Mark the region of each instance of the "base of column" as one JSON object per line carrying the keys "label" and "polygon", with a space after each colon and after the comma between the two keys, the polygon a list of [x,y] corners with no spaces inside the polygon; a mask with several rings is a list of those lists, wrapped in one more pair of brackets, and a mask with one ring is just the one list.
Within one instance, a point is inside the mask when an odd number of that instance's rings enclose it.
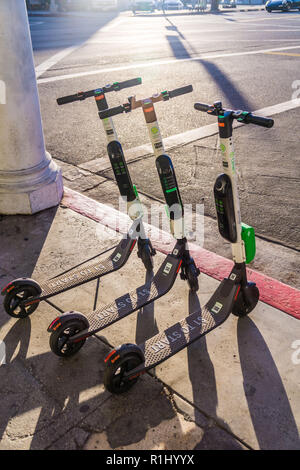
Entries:
{"label": "base of column", "polygon": [[23,214],[33,214],[42,210],[55,206],[59,204],[63,195],[63,184],[61,170],[46,152],[47,159],[50,163],[48,167],[43,169],[43,178],[39,177],[39,182],[35,181],[32,185],[28,184],[27,178],[24,178],[24,185],[20,184],[20,175],[16,176],[16,184],[12,184],[12,175],[10,173],[9,184],[5,185],[0,171],[0,180],[2,184],[0,184],[0,214],[4,215]]}

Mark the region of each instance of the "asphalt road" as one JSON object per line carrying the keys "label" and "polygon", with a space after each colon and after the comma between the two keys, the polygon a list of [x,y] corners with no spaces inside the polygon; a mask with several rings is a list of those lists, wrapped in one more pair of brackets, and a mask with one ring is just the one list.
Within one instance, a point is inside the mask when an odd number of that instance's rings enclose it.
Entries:
{"label": "asphalt road", "polygon": [[[115,81],[120,81],[135,77],[143,77],[143,86],[109,94],[108,101],[110,106],[121,104],[131,95],[143,98],[163,90],[169,90],[192,83],[195,92],[157,105],[157,112],[163,138],[183,133],[213,122],[209,116],[193,110],[194,101],[211,102],[222,99],[224,106],[252,111],[289,101],[300,96],[300,12],[281,13],[253,12],[226,12],[215,15],[139,15],[135,17],[130,13],[102,13],[95,17],[45,17],[30,18],[30,23],[39,89],[46,144],[53,157],[65,162],[78,165],[106,154],[106,144],[93,99],[60,107],[56,105],[56,97],[96,88]],[[297,221],[299,216],[299,154],[298,150],[299,136],[298,125],[300,112],[299,108],[275,115],[275,126],[268,133],[253,129],[250,134],[242,133],[243,157],[250,169],[251,182],[245,186],[254,189],[258,185],[269,190],[268,204],[273,204],[272,187],[278,201],[284,193],[284,203],[276,213],[277,219],[272,226],[268,223],[263,234],[283,241],[288,246],[299,246],[300,238]],[[149,142],[141,111],[137,111],[126,115],[116,116],[114,120],[120,140],[126,150]],[[185,161],[176,165],[177,174],[185,173]],[[260,189],[261,207],[265,202],[264,191]],[[284,213],[283,230],[280,230],[280,213]],[[272,188],[267,182],[271,171]],[[291,238],[287,228],[290,222],[292,229]],[[252,211],[255,226],[255,202]],[[144,170],[139,166],[138,174]]]}

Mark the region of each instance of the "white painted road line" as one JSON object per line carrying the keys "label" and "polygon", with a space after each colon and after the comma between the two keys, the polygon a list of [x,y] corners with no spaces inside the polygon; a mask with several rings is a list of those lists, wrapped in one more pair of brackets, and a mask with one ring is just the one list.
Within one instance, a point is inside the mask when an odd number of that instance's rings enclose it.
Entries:
{"label": "white painted road line", "polygon": [[[116,27],[121,26],[119,25],[123,23],[128,19],[126,18],[118,18],[115,20],[110,22],[110,23],[99,30],[99,33],[105,33],[115,28]],[[88,40],[87,42],[89,42]]]}
{"label": "white painted road line", "polygon": [[198,56],[194,57],[190,57],[181,59],[171,59],[158,61],[154,61],[143,63],[136,63],[134,64],[116,67],[98,69],[96,70],[83,72],[40,79],[38,80],[38,84],[41,84],[53,82],[85,76],[94,75],[132,69],[175,64],[192,61],[199,61],[209,59],[216,59],[221,58],[242,56],[249,55],[255,55],[264,53],[268,52],[289,50],[296,49],[300,49],[300,44],[295,46],[285,46],[285,47],[247,51],[238,52],[221,54],[203,55]]}
{"label": "white painted road line", "polygon": [[89,43],[90,39],[92,41],[96,36],[100,32],[106,32],[118,26],[125,21],[125,18],[120,18],[122,19],[117,18],[104,27],[99,29],[97,33],[94,34],[91,38],[86,41],[80,42],[70,47],[66,48],[50,57],[50,58],[40,64],[35,68],[36,72],[36,77],[38,78],[48,70],[55,65],[64,58],[69,55],[82,46]]}
{"label": "white painted road line", "polygon": [[280,16],[274,15],[273,17],[259,18],[243,20],[240,20],[237,22],[242,23],[250,23],[260,21],[269,21],[286,20],[293,21],[300,20],[300,16],[293,16],[292,18],[288,18],[285,14],[285,16]]}
{"label": "white painted road line", "polygon": [[[161,38],[156,38],[152,40],[150,45],[144,38],[140,38],[138,41],[130,38],[123,41],[113,40],[103,40],[99,39],[89,43],[90,44],[113,45],[119,45],[119,49],[130,46],[132,53],[132,48],[137,49],[145,48],[151,50],[152,50],[154,45],[169,46],[168,42],[162,43],[165,39],[165,37]],[[299,40],[294,38],[280,38],[276,39],[267,39],[259,40],[260,43],[277,42],[295,42]],[[211,43],[211,38],[192,38],[194,39],[189,39],[188,43],[194,46],[199,44],[200,45],[204,43]],[[213,42],[215,43],[219,42],[223,43],[228,42],[232,42],[236,43],[236,39],[228,39],[223,38],[221,39],[214,39]],[[249,42],[258,42],[258,39],[239,39],[239,43],[244,42],[248,43]],[[176,38],[178,37],[174,35],[168,36]],[[183,44],[185,43],[185,40],[182,40]]]}
{"label": "white painted road line", "polygon": [[[117,44],[121,45],[129,43],[149,42],[150,47],[155,42],[160,43],[166,39],[166,31],[154,32],[151,34],[143,32],[131,37],[129,30],[121,33],[124,35],[121,39],[104,35],[103,38],[100,31],[98,35],[99,37],[94,37],[87,41],[88,44]],[[292,33],[300,31],[299,27],[291,29],[286,27],[286,29],[221,29],[209,29],[201,31],[204,33],[229,33],[234,35],[237,33],[246,33],[250,32],[263,33],[267,32],[278,33],[284,33],[282,32]],[[203,39],[199,35],[199,30],[189,30],[182,32],[181,40],[197,40],[200,44]],[[179,36],[177,31],[168,31],[167,36],[170,37],[178,38]],[[256,39],[251,39],[244,39],[241,41],[259,41]],[[188,38],[182,37],[186,34],[188,34]],[[217,40],[221,41],[224,40],[224,37]],[[262,39],[261,41],[268,41],[268,39]],[[282,41],[286,41],[283,37]],[[212,39],[206,39],[210,41]],[[215,37],[213,40],[216,41]],[[234,38],[235,42],[236,38]]]}
{"label": "white painted road line", "polygon": [[[202,127],[190,130],[180,134],[173,135],[163,139],[164,143],[165,151],[194,142],[198,140],[218,134],[218,127],[216,122]],[[300,107],[300,98],[269,106],[252,112],[253,114],[268,117]],[[140,146],[125,150],[124,151],[126,160],[131,161],[146,155],[152,154],[152,146],[149,144],[145,144]],[[79,165],[79,167],[92,172],[102,171],[110,168],[109,158],[103,157],[101,159],[101,165],[99,168],[99,159],[92,160]],[[241,123],[235,122],[234,127],[245,126]],[[107,168],[104,164],[104,160],[107,160]]]}
{"label": "white painted road line", "polygon": [[[214,123],[179,134],[164,139],[165,147],[167,149],[173,148],[182,145],[217,134],[218,132],[218,128],[217,123]],[[267,117],[271,117],[274,115],[287,111],[300,107],[300,98],[269,106],[252,112],[255,116],[256,115]],[[234,127],[245,126],[241,123],[235,122]],[[134,154],[134,149],[131,149],[130,152]]]}
{"label": "white painted road line", "polygon": [[73,52],[80,47],[84,43],[80,43],[76,45],[71,47],[66,48],[56,54],[55,54],[45,61],[43,62],[35,68],[37,78],[39,77],[49,69],[57,63]]}

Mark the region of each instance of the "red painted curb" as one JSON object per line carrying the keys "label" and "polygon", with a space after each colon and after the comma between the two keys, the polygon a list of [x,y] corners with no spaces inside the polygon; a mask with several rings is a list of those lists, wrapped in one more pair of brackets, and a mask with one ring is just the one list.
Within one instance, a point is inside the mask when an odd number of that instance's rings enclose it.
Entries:
{"label": "red painted curb", "polygon": [[[128,216],[106,205],[100,203],[66,187],[65,189],[62,205],[72,210],[96,221],[120,233],[126,233],[130,225],[130,220]],[[279,281],[249,268],[247,268],[247,272],[249,279],[257,284],[260,292],[260,300],[300,320],[300,291]],[[218,280],[221,280],[228,275],[233,265],[232,261],[189,242],[189,249],[197,265],[202,272]],[[163,242],[160,230],[153,227],[154,235],[153,239],[151,229],[151,240],[154,247],[159,251],[166,254],[170,252],[174,244],[174,238],[169,234],[164,234]],[[160,236],[155,237],[155,233]]]}

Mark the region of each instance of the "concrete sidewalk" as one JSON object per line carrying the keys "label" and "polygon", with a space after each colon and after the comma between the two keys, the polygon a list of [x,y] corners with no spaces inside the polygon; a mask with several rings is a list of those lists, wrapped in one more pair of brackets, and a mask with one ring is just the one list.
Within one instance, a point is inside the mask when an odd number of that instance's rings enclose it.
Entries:
{"label": "concrete sidewalk", "polygon": [[[0,339],[6,344],[6,364],[0,367],[1,390],[0,413],[0,449],[260,449],[300,449],[299,432],[300,414],[299,391],[300,367],[295,346],[299,340],[299,320],[260,301],[249,317],[240,320],[232,316],[220,327],[141,378],[131,391],[122,396],[112,396],[103,389],[104,358],[111,347],[126,342],[140,342],[182,318],[204,304],[218,285],[218,281],[201,273],[199,295],[191,295],[185,282],[178,278],[171,292],[164,297],[90,338],[77,355],[68,359],[60,359],[50,351],[47,327],[59,312],[74,309],[86,313],[93,309],[97,290],[96,280],[50,299],[52,305],[43,302],[29,319],[16,321],[8,317],[0,306]],[[3,217],[1,221],[1,286],[20,276],[28,276],[42,281],[76,265],[115,245],[120,238],[119,234],[86,216],[70,209],[66,197],[60,206],[31,216],[17,216]],[[102,278],[96,306],[103,306],[118,296],[141,285],[145,278],[144,267],[134,251],[127,264],[119,271]],[[159,252],[155,258],[155,271],[162,262],[164,255]]]}

